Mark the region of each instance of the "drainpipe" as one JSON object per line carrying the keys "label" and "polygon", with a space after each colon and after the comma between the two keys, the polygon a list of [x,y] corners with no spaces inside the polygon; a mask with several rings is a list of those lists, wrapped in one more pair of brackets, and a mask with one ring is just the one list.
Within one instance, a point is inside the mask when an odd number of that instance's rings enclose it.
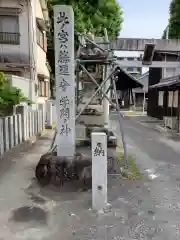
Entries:
{"label": "drainpipe", "polygon": [[[103,101],[103,105],[104,121],[104,126],[105,128],[109,128],[109,100],[108,100],[104,97]],[[109,87],[110,87],[111,81],[109,78],[104,85],[104,92],[107,93],[107,94],[110,99],[110,91],[108,91]],[[109,70],[110,68],[107,63],[104,67],[103,72],[104,70],[103,79],[104,81],[109,75]],[[104,29],[105,37],[105,42],[109,42],[107,31],[108,30]],[[108,43],[108,48],[106,49],[109,49],[109,45]]]}
{"label": "drainpipe", "polygon": [[32,97],[33,99],[32,93],[33,89],[32,89],[33,73],[33,68],[32,53],[33,52],[32,49],[32,37],[31,33],[32,35],[31,26],[31,0],[29,0],[27,1],[28,5],[27,3],[28,9],[28,41],[29,53],[29,57],[30,73],[29,89],[29,99],[32,100],[33,100]]}
{"label": "drainpipe", "polygon": [[177,132],[179,135],[180,129],[180,91],[178,88],[178,102],[177,115]]}
{"label": "drainpipe", "polygon": [[[33,14],[33,10],[32,1],[34,0],[28,0],[28,9],[29,31],[29,47],[30,55],[29,53],[30,63],[30,79],[31,77],[30,84],[30,99],[35,102],[36,102],[35,87],[36,80],[37,76],[35,56],[35,48],[34,44],[36,44],[36,41],[34,39],[34,31],[36,31],[35,25],[34,27],[33,24],[34,18],[35,16]],[[34,5],[34,2],[33,3]]]}
{"label": "drainpipe", "polygon": [[[166,40],[170,39],[169,38],[169,26],[167,26],[166,29]],[[162,77],[166,77],[167,69],[168,68],[164,68],[164,76]],[[167,61],[167,57],[165,52],[165,63]]]}

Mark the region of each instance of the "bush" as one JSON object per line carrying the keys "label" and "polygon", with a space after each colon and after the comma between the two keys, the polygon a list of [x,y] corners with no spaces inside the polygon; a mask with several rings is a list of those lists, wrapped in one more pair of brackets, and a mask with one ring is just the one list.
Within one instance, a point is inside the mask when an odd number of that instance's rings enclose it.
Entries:
{"label": "bush", "polygon": [[24,95],[21,90],[21,89],[14,87],[10,86],[8,81],[5,78],[4,74],[0,72],[0,115],[8,115],[12,113],[13,107],[14,106],[19,104],[22,102],[26,102],[29,104],[31,104],[31,101],[26,97]]}

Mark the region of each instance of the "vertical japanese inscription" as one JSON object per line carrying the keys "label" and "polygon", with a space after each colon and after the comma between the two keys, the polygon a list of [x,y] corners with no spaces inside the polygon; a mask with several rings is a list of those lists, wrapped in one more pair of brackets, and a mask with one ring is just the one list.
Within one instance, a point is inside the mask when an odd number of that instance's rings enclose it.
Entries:
{"label": "vertical japanese inscription", "polygon": [[[68,17],[65,12],[59,12],[58,16],[57,17],[57,23],[59,26],[59,31],[57,35],[58,36],[59,44],[59,56],[58,61],[59,71],[59,75],[62,76],[60,82],[59,86],[60,90],[66,93],[67,87],[71,86],[70,85],[65,78],[67,76],[70,74],[69,71],[70,58],[68,50],[68,40],[69,35],[66,29],[66,26],[70,23]],[[60,135],[64,135],[69,136],[67,135],[71,132],[71,128],[68,127],[68,122],[70,115],[70,101],[67,95],[66,96],[60,97],[60,119],[62,119],[63,123],[60,127]]]}
{"label": "vertical japanese inscription", "polygon": [[75,107],[74,70],[74,15],[73,10],[71,6],[63,5],[55,5],[54,8],[54,22],[55,50],[56,76],[56,93],[57,115],[58,145],[58,156],[73,156],[75,149]]}
{"label": "vertical japanese inscription", "polygon": [[95,150],[94,148],[93,155],[96,156],[105,156],[105,152],[103,148],[101,143],[99,141],[96,145]]}
{"label": "vertical japanese inscription", "polygon": [[59,31],[57,35],[58,37],[60,49],[59,50],[59,60],[58,58],[59,74],[62,75],[69,75],[69,68],[70,58],[68,50],[68,46],[69,36],[67,29],[66,29],[68,24],[70,23],[68,17],[65,12],[60,12],[57,17],[57,23],[59,26]]}

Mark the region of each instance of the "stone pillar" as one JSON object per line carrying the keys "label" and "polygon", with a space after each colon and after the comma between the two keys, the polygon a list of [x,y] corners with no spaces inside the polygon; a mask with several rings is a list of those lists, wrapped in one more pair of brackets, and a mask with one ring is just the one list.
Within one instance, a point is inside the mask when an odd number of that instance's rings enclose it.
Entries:
{"label": "stone pillar", "polygon": [[72,7],[67,5],[55,5],[54,8],[54,28],[55,50],[55,67],[56,99],[57,123],[57,156],[64,156],[73,157],[75,152],[75,87],[74,64],[74,15]]}
{"label": "stone pillar", "polygon": [[22,140],[25,141],[28,139],[29,135],[29,123],[27,117],[28,119],[28,106],[25,105],[21,107],[21,112],[20,112],[22,115],[22,119],[21,117],[22,121]]}
{"label": "stone pillar", "polygon": [[93,209],[97,211],[101,211],[103,209],[107,207],[107,136],[105,133],[101,133],[93,132],[92,135],[92,201]]}
{"label": "stone pillar", "polygon": [[51,128],[52,128],[53,122],[53,118],[52,113],[53,115],[52,110],[52,101],[47,101],[46,104],[46,127]]}
{"label": "stone pillar", "polygon": [[4,120],[0,119],[0,159],[4,153],[4,141],[3,126],[3,121]]}

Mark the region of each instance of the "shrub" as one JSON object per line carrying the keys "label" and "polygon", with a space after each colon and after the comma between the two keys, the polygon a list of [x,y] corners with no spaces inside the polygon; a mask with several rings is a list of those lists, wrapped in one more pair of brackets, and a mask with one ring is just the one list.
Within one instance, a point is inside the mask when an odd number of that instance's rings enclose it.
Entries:
{"label": "shrub", "polygon": [[22,92],[22,90],[18,88],[10,86],[9,82],[5,78],[4,74],[1,71],[0,74],[0,115],[9,115],[11,112],[12,114],[13,106],[20,104],[22,102],[26,102],[29,104],[33,103],[27,98],[27,96],[26,98]]}

